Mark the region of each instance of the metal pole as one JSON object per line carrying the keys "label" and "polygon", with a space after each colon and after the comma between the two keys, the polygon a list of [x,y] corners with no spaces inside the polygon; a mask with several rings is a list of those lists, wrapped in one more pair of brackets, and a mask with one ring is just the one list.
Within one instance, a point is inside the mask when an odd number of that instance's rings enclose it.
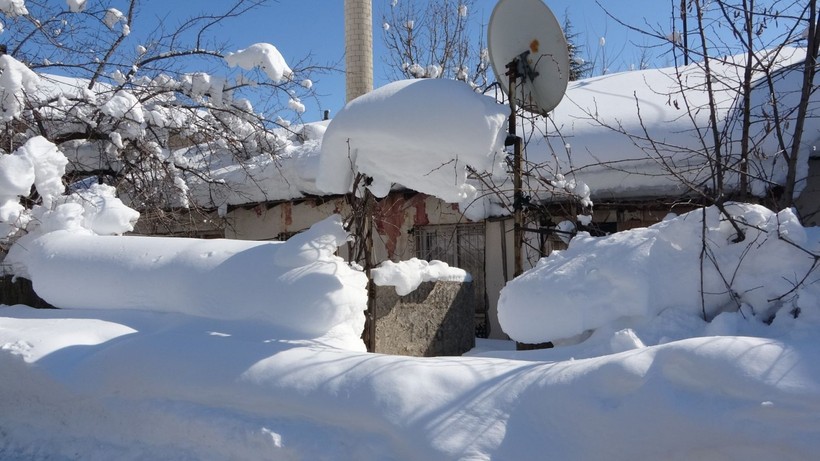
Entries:
{"label": "metal pole", "polygon": [[517,127],[517,118],[516,113],[517,109],[515,97],[515,87],[518,76],[518,58],[507,65],[507,75],[509,78],[509,89],[508,93],[511,112],[509,119],[509,133],[513,138],[513,157],[514,191],[513,198],[514,220],[514,272],[513,276],[516,277],[523,273],[523,257],[522,253],[523,243],[523,218],[522,195],[522,164],[523,166],[521,138],[516,135]]}

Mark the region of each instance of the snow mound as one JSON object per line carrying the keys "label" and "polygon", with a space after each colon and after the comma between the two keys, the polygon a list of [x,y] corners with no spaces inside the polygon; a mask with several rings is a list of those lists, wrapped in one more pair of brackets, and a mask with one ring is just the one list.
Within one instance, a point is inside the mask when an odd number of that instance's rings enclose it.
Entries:
{"label": "snow mound", "polygon": [[[744,204],[729,204],[728,209],[746,235],[742,242],[734,243],[737,234],[730,222],[713,207],[679,216],[646,228],[636,229],[598,238],[580,232],[570,243],[569,248],[541,260],[536,267],[509,283],[501,292],[499,303],[499,320],[505,332],[519,342],[538,343],[573,337],[627,319],[637,322],[655,317],[667,309],[678,310],[710,321],[723,312],[741,312],[763,322],[816,319],[820,294],[819,274],[812,272],[815,254],[820,253],[820,239],[815,228],[805,229],[790,209],[775,213],[761,206]],[[701,234],[705,217],[706,250],[701,291]],[[809,278],[795,288],[808,273]],[[704,292],[703,302],[698,294]]]}
{"label": "snow mound", "polygon": [[394,183],[440,198],[449,203],[471,202],[476,197],[476,188],[467,183],[468,166],[480,172],[492,170],[503,147],[508,109],[491,98],[475,93],[465,83],[444,79],[419,79],[394,82],[353,100],[332,120],[323,139],[319,172],[316,181],[317,187],[327,193],[337,194],[350,192],[356,174],[361,173],[373,178],[370,189],[377,197],[385,197]]}
{"label": "snow mound", "polygon": [[555,459],[578,460],[813,460],[820,446],[820,370],[817,365],[818,342],[798,343],[746,337],[696,338],[589,359],[533,362],[521,351],[511,360],[486,357],[417,358],[364,353],[328,348],[316,343],[280,340],[263,324],[141,312],[74,310],[37,310],[20,306],[0,308],[0,375],[4,395],[0,403],[0,458],[29,460],[74,459],[82,452],[84,460],[139,459],[308,459],[413,461]]}
{"label": "snow mound", "polygon": [[472,276],[462,269],[451,267],[445,262],[435,260],[430,262],[413,258],[409,260],[399,262],[385,261],[371,271],[374,283],[380,286],[394,286],[399,296],[404,296],[415,290],[422,282],[433,281],[444,281],[467,282],[472,281]]}
{"label": "snow mound", "polygon": [[330,335],[342,346],[355,349],[364,347],[360,339],[366,305],[366,278],[363,273],[352,269],[340,258],[332,254],[346,239],[340,217],[334,216],[316,224],[297,238],[287,242],[262,242],[126,236],[121,237],[99,236],[63,230],[49,233],[29,242],[16,256],[15,263],[24,266],[33,283],[36,292],[51,304],[62,308],[131,309],[179,313],[224,320],[256,320],[281,327],[309,339]]}

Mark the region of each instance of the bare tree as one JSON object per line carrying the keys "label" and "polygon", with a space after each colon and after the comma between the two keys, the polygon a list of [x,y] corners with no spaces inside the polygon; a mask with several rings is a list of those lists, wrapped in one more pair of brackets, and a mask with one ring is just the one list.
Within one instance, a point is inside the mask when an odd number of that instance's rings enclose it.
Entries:
{"label": "bare tree", "polygon": [[[66,184],[89,181],[114,185],[129,205],[143,212],[144,222],[153,232],[176,233],[207,221],[208,226],[222,226],[213,210],[220,204],[206,199],[231,185],[212,178],[211,170],[230,161],[240,164],[262,154],[274,159],[290,135],[289,124],[279,114],[298,119],[305,106],[300,101],[313,97],[311,73],[324,70],[306,59],[288,67],[283,75],[271,75],[272,66],[261,64],[247,71],[232,70],[231,54],[260,45],[228,43],[215,29],[223,23],[253,11],[267,3],[262,0],[236,0],[226,3],[220,11],[196,14],[173,25],[166,19],[142,21],[139,0],[130,0],[124,12],[112,7],[110,2],[88,2],[87,9],[71,2],[26,1],[27,12],[7,19],[3,36],[9,54],[40,74],[41,90],[26,95],[26,110],[8,125],[0,145],[8,153],[32,136],[41,135],[55,143],[70,159]],[[142,31],[138,42],[131,31]]]}
{"label": "bare tree", "polygon": [[[746,233],[755,225],[745,222],[728,209],[727,202],[734,200],[755,200],[775,210],[792,206],[804,185],[811,139],[806,139],[806,124],[817,117],[817,1],[795,2],[787,0],[689,0],[672,6],[672,17],[681,17],[681,29],[668,32],[659,27],[636,27],[619,20],[621,24],[667,44],[678,66],[668,75],[673,83],[667,98],[689,123],[688,133],[694,142],[684,145],[672,144],[653,132],[644,122],[642,101],[636,96],[635,108],[642,130],[630,131],[617,124],[601,121],[604,125],[629,137],[639,152],[654,160],[665,174],[678,180],[689,195],[705,205],[714,205],[735,231],[735,244],[746,246],[738,261],[717,261],[706,235],[707,218],[704,210],[701,264],[713,266],[722,279],[723,287],[739,309],[744,302],[744,293],[735,292],[733,279],[749,247],[761,242],[746,240]],[[702,280],[702,297],[706,306],[706,281]],[[802,282],[796,281],[795,290],[782,296],[793,296]],[[798,279],[806,280],[808,274],[797,274]],[[766,238],[785,238],[781,235],[771,235]],[[590,119],[602,120],[590,112]],[[819,255],[808,255],[816,261]]]}
{"label": "bare tree", "polygon": [[383,19],[383,37],[388,50],[385,60],[391,73],[390,78],[450,78],[464,81],[476,88],[482,88],[488,84],[489,59],[484,42],[484,26],[475,24],[474,0],[447,0],[405,1],[391,0],[391,5]]}

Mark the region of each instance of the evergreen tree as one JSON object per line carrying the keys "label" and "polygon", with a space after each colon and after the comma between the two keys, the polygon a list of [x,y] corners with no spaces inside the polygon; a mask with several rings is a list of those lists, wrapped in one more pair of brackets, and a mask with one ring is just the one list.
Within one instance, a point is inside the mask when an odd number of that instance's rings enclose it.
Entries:
{"label": "evergreen tree", "polygon": [[563,27],[565,36],[567,41],[570,66],[570,72],[569,81],[575,81],[590,76],[592,69],[592,62],[586,61],[581,55],[582,48],[575,43],[579,34],[573,31],[572,24],[566,12]]}

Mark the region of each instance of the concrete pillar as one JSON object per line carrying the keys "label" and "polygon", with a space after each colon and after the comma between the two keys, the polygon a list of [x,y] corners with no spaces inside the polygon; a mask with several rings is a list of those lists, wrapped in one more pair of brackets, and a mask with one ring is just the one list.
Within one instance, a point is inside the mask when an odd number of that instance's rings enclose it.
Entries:
{"label": "concrete pillar", "polygon": [[345,32],[346,80],[346,102],[373,90],[373,67],[372,4],[371,0],[344,0]]}

